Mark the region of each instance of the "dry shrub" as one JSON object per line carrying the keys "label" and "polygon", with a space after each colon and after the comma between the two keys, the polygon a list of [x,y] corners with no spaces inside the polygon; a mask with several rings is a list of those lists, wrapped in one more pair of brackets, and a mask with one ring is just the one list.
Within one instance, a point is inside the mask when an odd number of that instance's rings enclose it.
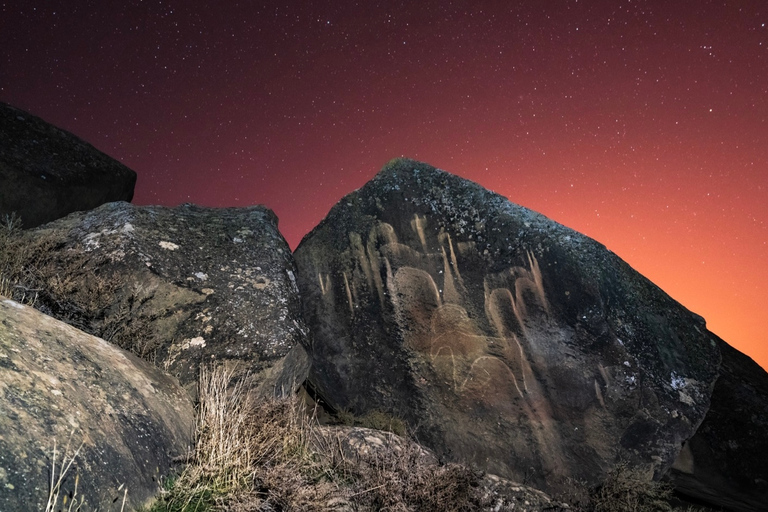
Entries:
{"label": "dry shrub", "polygon": [[364,510],[385,510],[393,512],[420,511],[428,510],[454,512],[477,510],[481,506],[478,489],[478,479],[469,468],[456,464],[439,465],[425,459],[420,447],[414,443],[407,443],[404,449],[396,450],[372,451],[348,466],[348,470],[354,477],[354,488],[353,501]]}
{"label": "dry shrub", "polygon": [[211,369],[203,367],[200,375],[197,443],[190,463],[152,511],[257,510],[261,507],[272,506],[284,511],[315,510],[315,505],[332,496],[337,489],[332,485],[317,485],[317,476],[321,471],[308,448],[307,436],[309,425],[296,398],[255,398],[244,385],[245,380],[233,382],[235,370],[222,367]]}
{"label": "dry shrub", "polygon": [[431,511],[476,511],[478,502],[477,479],[467,468],[453,464],[443,466],[425,458],[418,444],[403,441],[356,457],[347,456],[339,443],[327,442],[316,423],[310,421],[297,397],[277,398],[255,398],[241,382],[233,383],[234,369],[201,369],[199,415],[196,447],[189,464],[151,510],[155,512],[220,510],[245,511],[279,510],[283,512],[345,510]]}
{"label": "dry shrub", "polygon": [[596,489],[591,496],[592,510],[596,512],[655,512],[672,510],[669,500],[673,491],[669,485],[659,482],[653,481],[645,471],[637,468],[631,468],[624,462],[608,475],[603,484]]}

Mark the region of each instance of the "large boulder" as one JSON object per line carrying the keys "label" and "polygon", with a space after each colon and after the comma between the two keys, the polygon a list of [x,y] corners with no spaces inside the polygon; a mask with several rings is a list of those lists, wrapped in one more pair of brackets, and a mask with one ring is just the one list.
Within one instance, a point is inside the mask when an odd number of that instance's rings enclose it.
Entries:
{"label": "large boulder", "polygon": [[311,330],[309,387],[331,407],[361,415],[375,410],[404,419],[420,441],[445,459],[471,463],[491,473],[550,491],[560,490],[569,478],[595,485],[620,461],[641,465],[659,477],[670,467],[685,441],[691,437],[707,412],[721,357],[716,337],[707,331],[703,319],[684,308],[599,243],[466,180],[411,160],[394,160],[361,189],[345,196],[295,250],[305,319]]}
{"label": "large boulder", "polygon": [[738,512],[763,511],[768,503],[768,373],[747,356],[721,341],[722,367],[712,395],[710,408],[697,432],[686,444],[672,468],[671,476],[677,491],[701,501]]}
{"label": "large boulder", "polygon": [[0,217],[14,213],[20,217],[25,228],[34,227],[66,215],[75,211],[88,210],[107,202],[116,201],[131,201],[136,181],[136,173],[77,137],[21,110],[0,102]]}
{"label": "large boulder", "polygon": [[174,379],[129,353],[19,303],[0,297],[0,511],[23,512],[46,509],[53,470],[56,481],[61,474],[62,461],[71,459],[79,445],[83,443],[72,465],[65,474],[59,500],[51,510],[68,510],[60,501],[66,497],[84,501],[83,510],[112,510],[126,498],[126,511],[145,505],[158,491],[162,478],[172,472],[173,458],[185,456],[191,448],[195,424],[194,409],[188,396]]}
{"label": "large boulder", "polygon": [[0,256],[5,253],[7,273],[13,276],[11,290],[17,300],[33,301],[39,309],[82,330],[116,344],[156,364],[178,378],[191,394],[195,394],[200,364],[212,362],[234,364],[238,375],[248,375],[269,394],[287,391],[304,380],[308,362],[299,341],[304,335],[292,253],[277,228],[277,219],[270,209],[259,207],[217,209],[186,205],[173,208],[135,205],[111,202],[88,212],[78,212],[48,224],[9,235]]}

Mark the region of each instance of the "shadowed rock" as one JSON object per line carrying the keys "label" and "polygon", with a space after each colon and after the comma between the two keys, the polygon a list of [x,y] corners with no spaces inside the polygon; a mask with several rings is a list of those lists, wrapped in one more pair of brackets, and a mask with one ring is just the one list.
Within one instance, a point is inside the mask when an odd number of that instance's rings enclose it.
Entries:
{"label": "shadowed rock", "polygon": [[[131,354],[28,307],[0,296],[0,511],[21,512],[45,509],[49,491],[54,444],[56,440],[56,478],[59,474],[63,454],[70,458],[82,441],[82,447],[61,488],[61,497],[74,493],[77,474],[77,499],[85,498],[84,510],[112,510],[116,501],[118,511],[127,488],[126,511],[145,504],[158,492],[161,478],[171,473],[172,458],[185,455],[191,447],[195,424],[193,407],[187,395],[175,380]],[[60,500],[55,510],[67,509]],[[69,450],[64,453],[69,439]]]}
{"label": "shadowed rock", "polygon": [[131,201],[136,181],[136,173],[77,137],[19,109],[0,102],[0,217],[15,212],[22,220],[24,228],[31,228],[64,216],[72,212],[92,209],[106,202],[119,201]]}
{"label": "shadowed rock", "polygon": [[680,305],[597,242],[468,181],[412,160],[396,160],[387,165],[370,183],[343,198],[295,250],[305,319],[312,331],[310,384],[329,405],[361,415],[376,409],[405,419],[418,438],[442,458],[472,463],[489,472],[552,492],[570,477],[596,485],[620,459],[646,467],[658,476],[665,472],[704,417],[721,358],[715,337],[707,331],[703,320]]}
{"label": "shadowed rock", "polygon": [[762,511],[768,503],[768,374],[747,356],[720,341],[723,358],[720,374],[713,391],[710,409],[696,433],[686,444],[675,463],[671,473],[672,479],[678,491],[684,494],[714,505],[738,512]]}
{"label": "shadowed rock", "polygon": [[292,256],[287,244],[278,231],[275,214],[263,207],[216,209],[185,205],[175,208],[134,206],[127,203],[110,203],[88,212],[81,212],[34,229],[15,234],[9,239],[5,253],[13,259],[14,294],[17,300],[36,298],[36,306],[46,313],[125,348],[169,371],[194,395],[200,364],[210,362],[237,364],[239,376],[249,373],[269,393],[286,391],[295,383],[303,382],[308,363],[298,340],[304,335]]}

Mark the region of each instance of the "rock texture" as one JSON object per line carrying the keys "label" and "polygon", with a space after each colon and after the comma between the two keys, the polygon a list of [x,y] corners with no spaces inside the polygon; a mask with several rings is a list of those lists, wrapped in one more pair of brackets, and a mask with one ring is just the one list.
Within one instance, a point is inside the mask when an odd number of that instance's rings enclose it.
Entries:
{"label": "rock texture", "polygon": [[62,496],[75,492],[75,476],[79,474],[76,497],[86,500],[83,510],[112,510],[114,500],[120,504],[127,488],[126,511],[145,504],[158,491],[160,479],[171,471],[172,457],[185,455],[190,448],[195,425],[193,405],[177,382],[133,355],[30,308],[0,296],[0,511],[21,512],[45,509],[50,483],[51,461],[55,439],[57,452],[57,476],[64,449],[70,439],[69,458],[82,441],[83,446],[62,486]]}
{"label": "rock texture", "polygon": [[723,358],[720,374],[713,391],[710,408],[703,422],[695,434],[686,444],[671,471],[671,476],[677,490],[684,494],[728,510],[742,512],[763,511],[768,503],[768,373],[748,357],[721,341],[720,345]]}
{"label": "rock texture", "polygon": [[186,205],[175,208],[133,206],[127,203],[109,203],[91,211],[77,213],[35,229],[22,231],[7,240],[5,252],[14,280],[13,290],[16,300],[34,300],[37,308],[74,326],[125,348],[167,370],[194,395],[200,364],[213,362],[237,364],[239,374],[249,373],[269,393],[286,391],[304,380],[308,362],[298,341],[304,336],[293,259],[289,248],[277,229],[277,218],[265,207],[215,209]]}
{"label": "rock texture", "polygon": [[369,184],[343,198],[295,250],[305,318],[314,337],[306,347],[312,361],[309,383],[329,405],[361,415],[374,409],[403,418],[421,441],[443,459],[472,463],[483,470],[548,491],[558,490],[569,477],[596,485],[620,458],[664,474],[705,416],[721,358],[716,338],[707,331],[703,320],[681,306],[598,243],[468,181],[415,161],[397,160],[387,165]]}
{"label": "rock texture", "polygon": [[25,228],[34,227],[66,215],[75,211],[88,210],[107,202],[116,201],[128,201],[132,200],[136,178],[136,173],[70,133],[55,127],[38,118],[4,103],[0,103],[0,218],[14,212],[21,218]]}

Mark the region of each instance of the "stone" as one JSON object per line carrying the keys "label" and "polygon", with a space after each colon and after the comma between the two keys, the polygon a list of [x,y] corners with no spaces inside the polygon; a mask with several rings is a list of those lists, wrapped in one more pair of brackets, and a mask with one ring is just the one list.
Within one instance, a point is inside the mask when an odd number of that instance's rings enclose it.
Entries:
{"label": "stone", "polygon": [[295,251],[305,320],[313,335],[305,344],[312,363],[307,383],[331,409],[350,411],[359,416],[375,410],[404,419],[419,441],[445,460],[462,462],[513,481],[524,482],[549,493],[564,489],[570,479],[596,485],[622,460],[646,468],[658,478],[669,469],[685,441],[689,440],[706,414],[721,358],[716,337],[707,331],[704,320],[683,307],[599,243],[466,180],[415,161],[400,159],[390,162],[371,182],[340,200]]}
{"label": "stone", "polygon": [[14,213],[20,217],[25,228],[31,228],[62,217],[72,212],[92,209],[107,202],[132,200],[137,176],[135,172],[72,134],[56,127],[26,112],[0,102],[0,219]]}
{"label": "stone", "polygon": [[309,362],[299,341],[305,335],[296,283],[296,271],[290,249],[277,228],[277,217],[264,206],[216,209],[184,204],[176,208],[132,205],[128,203],[108,203],[88,212],[79,212],[37,228],[16,233],[7,240],[4,252],[11,261],[15,300],[30,300],[42,311],[134,353],[172,374],[194,397],[201,364],[235,364],[237,379],[247,377],[266,394],[289,392],[304,380]]}
{"label": "stone", "polygon": [[755,512],[765,510],[765,505],[768,501],[768,373],[745,355],[720,340],[720,348],[723,356],[722,365],[712,395],[710,408],[696,433],[685,445],[672,468],[670,475],[677,491],[696,500],[737,512]]}
{"label": "stone", "polygon": [[[146,505],[159,490],[162,479],[173,471],[173,458],[185,456],[191,448],[195,426],[194,408],[188,396],[175,380],[131,354],[28,307],[0,296],[0,511],[15,512],[45,509],[49,494],[54,443],[56,447],[56,478],[60,473],[62,455],[70,458],[82,442],[82,448],[65,477],[59,496],[71,499],[77,485],[75,499],[82,500],[83,510],[119,510],[124,497],[127,511]],[[68,508],[59,501],[56,510]]]}

